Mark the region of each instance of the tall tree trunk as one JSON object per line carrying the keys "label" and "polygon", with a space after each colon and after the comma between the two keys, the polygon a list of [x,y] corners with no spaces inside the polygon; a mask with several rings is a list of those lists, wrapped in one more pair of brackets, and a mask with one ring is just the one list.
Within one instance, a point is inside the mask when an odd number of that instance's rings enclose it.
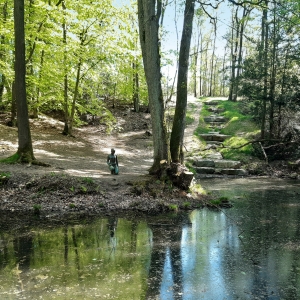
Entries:
{"label": "tall tree trunk", "polygon": [[268,91],[268,30],[269,32],[268,23],[268,0],[265,0],[265,7],[266,7],[263,11],[262,24],[262,28],[261,47],[262,51],[261,52],[261,61],[263,68],[263,90],[261,114],[261,139],[265,138],[266,116],[267,105]]}
{"label": "tall tree trunk", "polygon": [[15,37],[15,81],[16,101],[17,109],[18,131],[18,149],[17,153],[21,162],[31,162],[36,159],[34,157],[32,143],[30,129],[28,115],[28,109],[26,97],[26,87],[25,78],[26,74],[25,57],[25,40],[24,17],[24,0],[14,0],[14,15]]}
{"label": "tall tree trunk", "polygon": [[203,94],[203,87],[202,89],[203,82],[202,78],[203,78],[202,72],[203,58],[203,36],[201,33],[200,48],[200,56],[199,73],[199,92],[200,98]]}
{"label": "tall tree trunk", "polygon": [[159,21],[161,14],[161,6],[162,4],[160,0],[138,0],[138,14],[140,35],[140,40],[143,58],[146,79],[148,91],[149,103],[152,123],[154,155],[154,161],[152,166],[149,170],[150,174],[155,174],[160,171],[160,161],[163,160],[170,161],[169,148],[167,134],[167,130],[164,113],[164,103],[161,82],[161,67],[160,60],[159,37]]}
{"label": "tall tree trunk", "polygon": [[[0,83],[0,105],[1,105],[3,100],[3,96],[5,84],[6,78],[4,73],[1,74]],[[7,1],[5,1],[3,5],[2,11],[3,13],[3,26],[5,27],[6,22],[7,18]],[[6,55],[5,51],[4,51],[1,46],[0,55],[0,61],[4,61],[5,55]],[[3,34],[4,35],[0,35],[0,44],[4,45],[5,43],[5,35]]]}
{"label": "tall tree trunk", "polygon": [[66,51],[67,45],[67,35],[66,14],[66,8],[65,1],[63,0],[58,3],[60,3],[61,2],[63,10],[64,15],[62,27],[63,33],[63,43],[65,47],[64,52],[64,67],[65,65],[64,74],[64,128],[62,133],[65,135],[69,135],[69,113],[68,94],[68,77],[67,58],[67,49]]}
{"label": "tall tree trunk", "polygon": [[194,12],[195,0],[186,0],[184,15],[183,28],[180,48],[179,61],[178,77],[177,86],[177,94],[175,112],[170,142],[170,146],[171,156],[172,162],[183,162],[181,157],[183,142],[184,132],[185,128],[185,124],[187,101],[187,79],[189,60],[189,55],[191,39]]}
{"label": "tall tree trunk", "polygon": [[[232,34],[231,53],[231,76],[230,85],[229,98],[228,100],[232,101],[236,101],[235,87],[236,81],[236,66],[237,58],[238,44],[239,30],[238,11],[238,7],[237,7],[235,12],[235,16],[232,16]],[[234,34],[234,28],[236,32],[235,36]]]}
{"label": "tall tree trunk", "polygon": [[211,58],[211,66],[210,81],[209,92],[209,96],[213,96],[213,85],[214,67],[215,50],[217,27],[216,29],[216,25],[217,19],[211,19],[213,20],[214,34],[213,46],[213,50]]}
{"label": "tall tree trunk", "polygon": [[272,52],[272,63],[271,68],[270,89],[270,95],[269,100],[270,100],[269,121],[269,133],[271,139],[274,135],[274,116],[275,98],[275,94],[276,74],[276,59],[277,61],[276,54],[277,43],[276,34],[276,2],[275,2],[273,22],[273,28],[272,45],[273,43]]}
{"label": "tall tree trunk", "polygon": [[139,79],[137,67],[137,63],[135,62],[134,61],[132,65],[133,73],[133,99],[134,111],[138,113],[140,109],[139,100]]}
{"label": "tall tree trunk", "polygon": [[75,115],[76,101],[77,101],[79,85],[80,81],[80,77],[82,61],[81,58],[80,59],[77,66],[77,72],[75,86],[73,99],[72,103],[70,119],[69,126],[69,135],[72,135],[74,121]]}
{"label": "tall tree trunk", "polygon": [[225,96],[225,75],[226,73],[225,68],[226,54],[227,48],[227,44],[226,44],[223,58],[222,67],[222,76],[221,91],[221,96]]}
{"label": "tall tree trunk", "polygon": [[[38,85],[36,99],[36,103],[35,103],[33,112],[34,118],[38,118],[39,106],[39,102],[41,91],[40,92],[40,88]],[[39,73],[39,85],[41,82],[42,76],[42,72],[44,61],[44,55],[45,53],[44,48],[41,52],[40,68]]]}
{"label": "tall tree trunk", "polygon": [[11,115],[10,124],[12,127],[16,127],[17,125],[17,111],[16,100],[16,96],[15,81],[13,81],[11,91]]}

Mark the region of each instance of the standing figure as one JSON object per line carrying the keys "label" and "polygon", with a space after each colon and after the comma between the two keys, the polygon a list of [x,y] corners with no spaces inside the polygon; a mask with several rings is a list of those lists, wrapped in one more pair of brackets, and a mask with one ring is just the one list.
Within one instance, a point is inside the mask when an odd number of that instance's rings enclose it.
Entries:
{"label": "standing figure", "polygon": [[115,150],[113,149],[111,149],[111,154],[108,155],[107,159],[107,163],[111,172],[111,174],[113,174],[117,175],[119,173],[118,160],[117,155],[115,155]]}

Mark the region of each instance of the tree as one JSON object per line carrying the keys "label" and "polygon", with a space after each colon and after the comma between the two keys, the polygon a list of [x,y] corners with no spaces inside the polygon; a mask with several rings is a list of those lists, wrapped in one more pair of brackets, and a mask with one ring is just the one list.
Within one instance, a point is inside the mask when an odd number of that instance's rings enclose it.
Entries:
{"label": "tree", "polygon": [[24,17],[24,0],[14,0],[14,12],[15,34],[15,86],[16,98],[17,110],[18,132],[18,143],[19,145],[17,153],[18,157],[21,162],[27,162],[32,163],[35,159],[32,144],[30,129],[28,115],[28,109],[26,95],[26,88],[25,77],[26,73],[25,58],[25,40]]}
{"label": "tree", "polygon": [[170,141],[170,146],[171,156],[172,162],[179,162],[183,163],[183,149],[182,151],[185,126],[186,111],[187,105],[188,70],[189,62],[189,55],[192,32],[194,12],[195,0],[186,0],[184,15],[183,28],[180,48],[179,61],[178,75],[177,86],[177,92],[175,112],[173,123],[172,131]]}
{"label": "tree", "polygon": [[170,161],[169,146],[164,111],[164,103],[161,82],[161,68],[160,59],[159,36],[159,22],[162,10],[162,2],[159,0],[138,0],[138,12],[140,35],[140,40],[143,57],[144,67],[148,90],[149,104],[151,114],[153,135],[154,161],[149,174],[154,174],[160,171],[160,161],[163,160]]}

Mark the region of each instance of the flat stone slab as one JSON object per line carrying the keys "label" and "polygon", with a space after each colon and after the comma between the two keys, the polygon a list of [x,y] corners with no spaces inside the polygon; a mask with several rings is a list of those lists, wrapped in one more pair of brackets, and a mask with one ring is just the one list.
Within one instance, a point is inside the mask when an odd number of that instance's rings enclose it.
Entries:
{"label": "flat stone slab", "polygon": [[220,173],[225,175],[229,175],[244,176],[248,175],[247,171],[243,169],[221,169]]}
{"label": "flat stone slab", "polygon": [[211,106],[207,108],[207,111],[216,113],[220,113],[225,111],[225,109],[212,106]]}
{"label": "flat stone slab", "polygon": [[214,160],[208,159],[206,159],[198,158],[194,160],[193,165],[195,165],[197,167],[203,167],[214,168],[215,166]]}
{"label": "flat stone slab", "polygon": [[205,105],[209,105],[212,106],[210,105],[214,106],[219,104],[219,101],[215,100],[210,100],[212,101],[208,101],[204,102]]}
{"label": "flat stone slab", "polygon": [[199,174],[214,174],[215,172],[215,168],[209,167],[195,167],[195,169],[198,175]]}
{"label": "flat stone slab", "polygon": [[220,134],[211,134],[207,133],[209,134],[200,134],[199,136],[202,138],[206,141],[213,141],[222,142],[226,140],[227,138],[231,137],[230,135]]}
{"label": "flat stone slab", "polygon": [[214,162],[215,168],[228,169],[239,169],[241,166],[241,162],[239,161],[227,160],[224,159],[220,160],[214,160]]}
{"label": "flat stone slab", "polygon": [[223,158],[221,153],[220,152],[217,152],[213,153],[207,154],[205,158],[207,159],[216,160],[222,160]]}
{"label": "flat stone slab", "polygon": [[204,121],[207,123],[217,123],[215,122],[219,123],[221,122],[223,123],[227,122],[227,118],[226,118],[222,116],[215,115],[211,115],[211,116],[204,117]]}

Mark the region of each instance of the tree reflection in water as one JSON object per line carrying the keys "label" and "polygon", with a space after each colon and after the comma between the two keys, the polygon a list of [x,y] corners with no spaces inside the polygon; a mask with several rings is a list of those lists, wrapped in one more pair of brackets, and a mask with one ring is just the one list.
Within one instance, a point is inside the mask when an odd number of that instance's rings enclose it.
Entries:
{"label": "tree reflection in water", "polygon": [[[75,221],[53,228],[25,227],[15,232],[9,232],[0,218],[0,299],[113,299],[128,300],[137,299],[148,300],[161,299],[165,300],[234,299],[300,299],[300,207],[299,203],[300,185],[276,185],[272,190],[256,184],[252,191],[247,190],[247,197],[240,196],[246,194],[244,189],[238,190],[236,186],[230,190],[230,197],[236,200],[233,208],[225,212],[205,209],[194,211],[190,213],[131,219],[119,218],[112,216],[101,219]],[[220,188],[222,182],[213,186]],[[233,193],[239,196],[234,198]]]}

